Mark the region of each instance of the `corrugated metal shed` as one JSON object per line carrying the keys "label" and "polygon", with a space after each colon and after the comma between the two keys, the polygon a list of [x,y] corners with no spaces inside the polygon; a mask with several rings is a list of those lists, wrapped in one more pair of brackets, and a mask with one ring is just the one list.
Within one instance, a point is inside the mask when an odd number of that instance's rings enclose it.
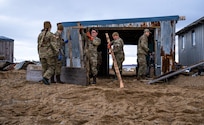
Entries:
{"label": "corrugated metal shed", "polygon": [[63,35],[64,39],[69,39],[70,42],[65,46],[66,66],[68,67],[83,68],[83,53],[84,43],[80,40],[79,29],[79,22],[84,28],[91,27],[96,27],[99,31],[98,37],[101,39],[102,43],[99,47],[98,51],[102,51],[102,74],[108,75],[109,69],[109,59],[107,47],[107,43],[105,33],[109,34],[110,37],[113,32],[119,32],[120,36],[124,41],[125,44],[136,45],[140,36],[143,34],[143,29],[147,28],[151,30],[152,34],[149,38],[149,47],[152,52],[154,52],[154,74],[157,76],[168,72],[174,70],[175,54],[175,30],[176,24],[178,20],[183,20],[183,17],[176,15],[171,16],[152,17],[142,18],[133,18],[121,19],[99,20],[87,21],[83,21],[61,22],[64,27],[64,33]]}
{"label": "corrugated metal shed", "polygon": [[13,62],[14,46],[14,40],[3,36],[0,36],[0,56],[1,60],[5,60],[11,62]]}
{"label": "corrugated metal shed", "polygon": [[179,59],[179,63],[181,63],[183,65],[189,66],[197,63],[204,60],[204,17],[201,17],[201,18],[193,22],[182,29],[175,34],[178,35],[178,41]]}

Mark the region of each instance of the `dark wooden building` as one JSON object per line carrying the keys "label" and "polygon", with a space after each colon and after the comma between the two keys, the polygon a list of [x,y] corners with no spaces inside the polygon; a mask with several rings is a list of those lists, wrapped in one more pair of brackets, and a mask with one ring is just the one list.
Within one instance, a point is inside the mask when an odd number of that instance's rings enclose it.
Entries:
{"label": "dark wooden building", "polygon": [[3,36],[0,36],[0,60],[5,60],[6,61],[13,62],[13,61],[14,55],[13,57],[14,53],[14,40]]}

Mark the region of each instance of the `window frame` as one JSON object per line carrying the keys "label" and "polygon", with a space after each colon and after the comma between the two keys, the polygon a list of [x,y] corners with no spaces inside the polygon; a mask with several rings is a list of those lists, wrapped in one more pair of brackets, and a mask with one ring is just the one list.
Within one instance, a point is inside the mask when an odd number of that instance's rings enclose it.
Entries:
{"label": "window frame", "polygon": [[182,45],[182,49],[185,49],[185,44],[186,40],[185,39],[185,35],[182,35],[181,37]]}
{"label": "window frame", "polygon": [[191,35],[191,40],[192,46],[196,46],[196,37],[195,39],[196,33],[195,35],[195,30],[192,30]]}

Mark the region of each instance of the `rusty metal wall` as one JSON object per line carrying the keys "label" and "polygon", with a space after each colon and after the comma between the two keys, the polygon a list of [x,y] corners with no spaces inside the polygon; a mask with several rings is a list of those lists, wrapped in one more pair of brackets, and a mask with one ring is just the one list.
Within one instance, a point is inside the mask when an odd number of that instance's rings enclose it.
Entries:
{"label": "rusty metal wall", "polygon": [[14,50],[14,41],[0,40],[0,54],[2,57],[3,55],[5,59],[3,59],[10,62],[14,62],[13,61],[14,56],[13,58]]}
{"label": "rusty metal wall", "polygon": [[162,66],[161,64],[162,69],[161,70],[161,74],[167,73],[173,70],[174,69],[175,55],[175,26],[176,22],[174,21],[161,21],[161,49],[160,47],[161,51],[161,62]]}
{"label": "rusty metal wall", "polygon": [[[197,63],[203,60],[204,60],[204,24],[200,24],[182,34],[181,33],[178,37],[179,56],[179,63],[183,64],[181,65],[189,66]],[[196,32],[195,33],[195,39],[196,43],[194,46],[192,43],[192,31]],[[185,41],[185,45],[183,49],[182,37],[184,37]]]}

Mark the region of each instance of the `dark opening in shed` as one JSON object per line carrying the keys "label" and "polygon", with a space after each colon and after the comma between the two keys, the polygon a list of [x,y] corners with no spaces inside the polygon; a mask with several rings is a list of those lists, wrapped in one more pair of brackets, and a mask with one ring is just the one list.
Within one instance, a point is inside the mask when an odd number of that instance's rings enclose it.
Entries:
{"label": "dark opening in shed", "polygon": [[[113,32],[118,32],[120,36],[123,40],[125,45],[136,45],[138,44],[139,37],[142,35],[143,35],[144,31],[143,28],[127,27],[120,28],[118,27],[98,27],[99,32],[98,36],[101,40],[102,42],[100,46],[98,47],[98,51],[101,51],[102,53],[102,60],[103,60],[101,65],[99,69],[98,75],[102,76],[106,76],[109,75],[109,56],[107,48],[107,41],[105,35],[105,33],[108,33],[111,40],[113,40],[112,35]],[[148,44],[149,44],[150,51],[154,51],[154,35],[154,30],[153,28],[149,30],[153,33],[149,36]],[[135,46],[136,51],[137,49],[137,47]],[[136,60],[134,60],[135,62],[136,65]],[[135,52],[135,56],[137,56],[136,54]]]}

